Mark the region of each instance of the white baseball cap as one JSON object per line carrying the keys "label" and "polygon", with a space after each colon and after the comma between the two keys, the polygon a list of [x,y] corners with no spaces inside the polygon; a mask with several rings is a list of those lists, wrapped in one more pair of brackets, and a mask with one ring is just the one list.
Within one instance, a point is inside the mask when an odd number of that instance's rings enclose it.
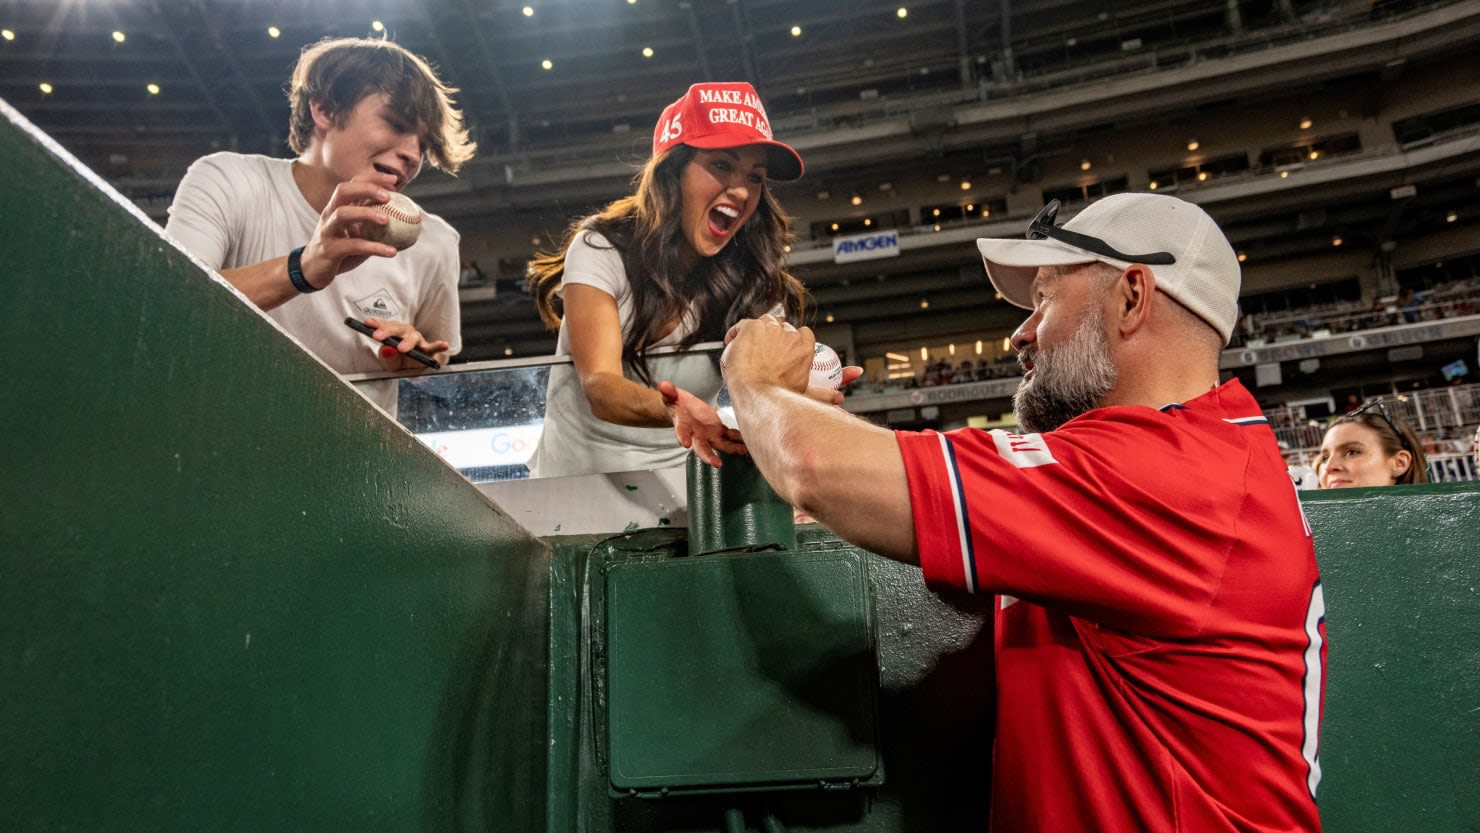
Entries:
{"label": "white baseball cap", "polygon": [[1199,206],[1165,194],[1127,193],[1108,196],[1090,205],[1060,227],[1053,224],[1059,201],[1051,201],[1030,224],[1026,240],[981,238],[976,241],[992,284],[1010,304],[1032,310],[1031,284],[1039,267],[1101,262],[1123,269],[1137,262],[1151,267],[1158,288],[1208,322],[1228,343],[1237,321],[1241,274],[1236,254],[1214,220]]}

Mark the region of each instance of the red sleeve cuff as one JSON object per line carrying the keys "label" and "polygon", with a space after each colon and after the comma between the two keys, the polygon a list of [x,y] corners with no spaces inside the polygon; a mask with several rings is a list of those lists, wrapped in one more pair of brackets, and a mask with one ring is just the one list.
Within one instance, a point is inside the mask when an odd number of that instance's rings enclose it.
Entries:
{"label": "red sleeve cuff", "polygon": [[975,576],[968,575],[968,559],[964,556],[969,543],[969,530],[964,518],[959,515],[958,488],[949,437],[936,431],[895,433],[905,464],[915,532],[916,545],[925,583],[934,590],[950,589],[976,591]]}

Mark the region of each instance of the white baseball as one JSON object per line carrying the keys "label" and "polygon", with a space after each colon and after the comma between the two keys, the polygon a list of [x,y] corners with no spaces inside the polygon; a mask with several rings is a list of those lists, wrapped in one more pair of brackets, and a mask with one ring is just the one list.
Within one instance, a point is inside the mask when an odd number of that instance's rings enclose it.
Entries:
{"label": "white baseball", "polygon": [[[814,346],[814,357],[810,372],[809,387],[821,387],[838,390],[842,381],[842,364],[838,355],[831,347],[817,341]],[[722,352],[719,361],[719,369],[723,379],[727,366],[727,357],[734,342],[730,342]]]}
{"label": "white baseball", "polygon": [[390,192],[390,200],[383,204],[372,204],[388,220],[384,226],[372,223],[364,224],[363,235],[365,239],[386,243],[401,251],[413,245],[418,239],[422,222],[422,211],[408,196],[398,192]]}
{"label": "white baseball", "polygon": [[809,386],[837,389],[842,385],[842,365],[839,357],[834,349],[818,341],[814,348],[814,356],[810,375]]}

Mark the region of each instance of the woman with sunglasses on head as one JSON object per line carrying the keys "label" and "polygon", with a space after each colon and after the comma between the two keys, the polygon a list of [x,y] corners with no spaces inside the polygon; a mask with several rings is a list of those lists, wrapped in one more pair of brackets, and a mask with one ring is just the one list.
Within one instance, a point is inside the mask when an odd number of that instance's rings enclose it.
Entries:
{"label": "woman with sunglasses on head", "polygon": [[1421,444],[1412,429],[1391,414],[1383,402],[1379,401],[1364,406],[1340,417],[1329,426],[1323,439],[1316,467],[1320,488],[1336,488],[1404,485],[1427,482],[1427,463]]}
{"label": "woman with sunglasses on head", "polygon": [[[768,313],[799,323],[804,311],[804,289],[785,269],[785,253],[791,240],[787,217],[767,186],[768,181],[799,179],[804,167],[796,151],[774,139],[761,101],[748,83],[697,83],[662,113],[654,133],[652,155],[636,177],[634,193],[573,224],[558,251],[536,257],[529,266],[529,284],[543,321],[559,329],[557,354],[570,355],[574,363],[551,368],[542,436],[528,464],[533,477],[655,469],[683,464],[689,447],[707,464],[720,465],[716,452],[744,452],[739,432],[722,425],[713,403],[723,381],[711,356],[681,352],[697,342],[721,340],[734,322]],[[671,347],[680,352],[659,358],[650,352]]]}

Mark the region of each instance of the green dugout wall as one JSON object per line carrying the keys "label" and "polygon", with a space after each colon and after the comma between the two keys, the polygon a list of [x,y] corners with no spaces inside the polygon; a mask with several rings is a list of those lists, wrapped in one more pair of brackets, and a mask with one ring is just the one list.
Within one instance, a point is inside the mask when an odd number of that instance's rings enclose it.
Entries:
{"label": "green dugout wall", "polygon": [[1351,831],[1480,831],[1480,483],[1306,493],[1305,507],[1316,541],[1326,602],[1330,660],[1321,753],[1324,775],[1320,793],[1323,824],[1332,833]]}
{"label": "green dugout wall", "polygon": [[[722,631],[736,655],[761,657],[752,672],[784,694],[840,756],[816,790],[613,798],[605,711],[624,702],[593,682],[593,668],[655,668],[643,653],[610,657],[596,615],[643,604],[667,584],[655,565],[686,560],[685,531],[659,528],[618,536],[535,538],[233,293],[162,239],[149,223],[1,102],[0,270],[7,290],[11,366],[0,415],[0,829],[19,831],[624,831],[753,830],[908,831],[976,829],[986,802],[989,647],[979,600],[934,597],[909,569],[848,547],[815,527],[798,532],[799,554],[720,555],[704,586],[744,589],[745,607],[696,606],[697,624]],[[1332,659],[1323,742],[1322,814],[1328,831],[1480,831],[1480,489],[1469,485],[1319,494],[1306,498],[1325,577]],[[675,749],[734,716],[693,709],[673,728]],[[768,736],[764,719],[749,733],[721,738],[740,760],[775,765],[746,741]],[[808,653],[789,633],[835,636],[836,652]],[[670,749],[661,737],[638,749],[660,765]],[[751,704],[762,719],[779,701],[760,699]],[[659,642],[667,632],[636,629],[636,638]]]}
{"label": "green dugout wall", "polygon": [[0,831],[291,831],[541,830],[544,816],[543,758],[547,545],[532,538],[476,490],[232,292],[175,249],[0,102],[0,164],[6,173],[0,205],[0,261],[9,307],[10,372],[0,416]]}

